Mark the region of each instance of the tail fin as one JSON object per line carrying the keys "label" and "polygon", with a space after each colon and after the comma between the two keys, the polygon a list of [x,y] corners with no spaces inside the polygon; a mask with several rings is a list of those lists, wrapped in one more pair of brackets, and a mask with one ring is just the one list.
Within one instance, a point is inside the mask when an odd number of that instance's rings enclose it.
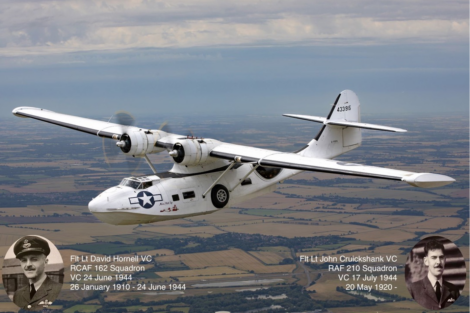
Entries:
{"label": "tail fin", "polygon": [[323,123],[323,126],[315,138],[309,142],[305,148],[298,153],[301,155],[311,157],[326,158],[330,159],[357,148],[360,146],[362,141],[361,128],[397,132],[406,132],[406,130],[380,125],[361,123],[360,110],[360,103],[355,93],[350,90],[344,90],[338,96],[327,118],[312,116],[285,114],[285,116]]}
{"label": "tail fin", "polygon": [[360,104],[357,95],[353,91],[349,90],[344,90],[338,95],[332,108],[326,120],[340,120],[352,122],[356,122],[360,123]]}
{"label": "tail fin", "polygon": [[[307,150],[305,148],[303,155],[311,157],[333,158],[347,152],[359,147],[362,141],[361,129],[353,127],[346,127],[324,124],[315,138],[309,142]],[[355,92],[346,89],[339,94],[325,122],[334,121],[339,121],[360,122],[360,104]]]}

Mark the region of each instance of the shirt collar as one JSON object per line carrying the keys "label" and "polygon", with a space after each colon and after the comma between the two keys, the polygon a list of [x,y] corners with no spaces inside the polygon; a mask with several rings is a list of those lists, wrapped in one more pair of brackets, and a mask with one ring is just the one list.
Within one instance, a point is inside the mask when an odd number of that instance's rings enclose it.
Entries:
{"label": "shirt collar", "polygon": [[35,289],[36,291],[39,290],[39,289],[45,280],[46,280],[47,276],[48,275],[44,275],[44,277],[40,279],[40,280],[35,283],[34,284]]}
{"label": "shirt collar", "polygon": [[429,271],[427,276],[433,288],[435,289],[436,285],[436,282],[439,281],[441,288],[442,286],[442,277],[441,275],[440,279],[436,279],[435,275],[434,277]]}

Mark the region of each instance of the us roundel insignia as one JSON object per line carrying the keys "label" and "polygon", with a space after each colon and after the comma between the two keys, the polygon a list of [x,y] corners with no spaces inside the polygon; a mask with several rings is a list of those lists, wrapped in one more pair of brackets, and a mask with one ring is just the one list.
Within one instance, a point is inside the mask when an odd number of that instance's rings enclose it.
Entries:
{"label": "us roundel insignia", "polygon": [[152,208],[154,206],[155,202],[153,194],[149,193],[151,192],[144,191],[142,191],[138,193],[137,198],[139,202],[140,206],[141,206],[146,209]]}

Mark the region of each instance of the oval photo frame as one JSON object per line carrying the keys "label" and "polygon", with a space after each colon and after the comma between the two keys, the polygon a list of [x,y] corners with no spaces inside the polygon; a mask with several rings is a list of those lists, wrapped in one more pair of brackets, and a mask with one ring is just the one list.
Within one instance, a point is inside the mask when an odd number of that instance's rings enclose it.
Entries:
{"label": "oval photo frame", "polygon": [[[444,237],[438,236],[432,236],[420,240],[412,249],[408,255],[405,267],[405,278],[407,287],[410,294],[416,302],[425,308],[432,310],[437,310],[442,309],[451,305],[457,300],[465,286],[466,276],[466,269],[465,260],[459,248],[450,240]],[[440,291],[436,291],[438,286]],[[439,280],[440,284],[436,284]]]}
{"label": "oval photo frame", "polygon": [[[2,279],[4,287],[8,297],[19,307],[31,311],[42,310],[50,306],[58,297],[64,281],[64,264],[60,253],[56,246],[47,238],[37,235],[29,235],[16,240],[9,248],[5,256],[2,267]],[[25,271],[29,271],[28,276],[33,279],[42,273],[46,273],[46,278],[41,282],[39,288],[32,293],[30,283],[30,279],[25,275]],[[36,256],[31,264],[22,266],[20,260],[16,258],[15,249],[16,245],[16,253],[24,258],[30,256]],[[46,242],[50,251],[47,256],[39,251],[47,250]]]}

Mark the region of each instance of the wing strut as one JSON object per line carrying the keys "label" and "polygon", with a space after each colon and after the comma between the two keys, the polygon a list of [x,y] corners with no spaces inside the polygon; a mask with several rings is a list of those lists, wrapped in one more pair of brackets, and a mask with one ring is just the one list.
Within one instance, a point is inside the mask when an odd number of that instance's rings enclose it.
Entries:
{"label": "wing strut", "polygon": [[157,172],[155,168],[146,154],[144,154],[144,157],[147,163],[152,170],[154,174],[157,174]]}
{"label": "wing strut", "polygon": [[229,190],[229,192],[231,192],[236,188],[250,175],[261,165],[257,164],[251,169],[253,170],[251,170],[240,180],[239,181],[234,187]]}
{"label": "wing strut", "polygon": [[206,198],[205,197],[210,190],[219,182],[222,178],[236,163],[240,163],[241,161],[241,157],[237,156],[235,156],[234,159],[228,167],[211,185],[207,190],[203,193],[202,198]]}

